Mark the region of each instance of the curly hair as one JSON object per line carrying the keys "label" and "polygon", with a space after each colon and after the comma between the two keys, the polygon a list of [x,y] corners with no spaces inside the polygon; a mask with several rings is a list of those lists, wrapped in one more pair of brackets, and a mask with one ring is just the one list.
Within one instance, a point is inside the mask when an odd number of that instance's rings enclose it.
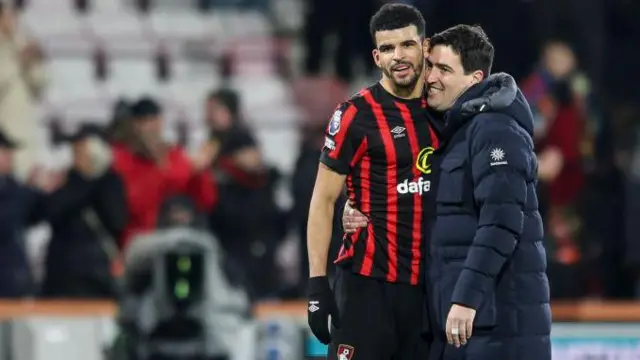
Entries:
{"label": "curly hair", "polygon": [[399,29],[412,25],[416,27],[418,33],[424,39],[426,28],[425,20],[419,10],[413,6],[404,4],[394,3],[390,3],[381,7],[372,17],[369,26],[371,36],[375,44],[375,32]]}

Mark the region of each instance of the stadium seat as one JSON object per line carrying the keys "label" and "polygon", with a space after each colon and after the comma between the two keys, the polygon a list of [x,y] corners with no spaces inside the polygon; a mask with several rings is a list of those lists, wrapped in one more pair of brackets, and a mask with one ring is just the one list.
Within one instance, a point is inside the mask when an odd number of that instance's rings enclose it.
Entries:
{"label": "stadium seat", "polygon": [[236,44],[232,43],[227,46],[228,56],[231,56],[231,71],[232,75],[247,76],[267,76],[276,74],[275,61],[276,47],[273,39],[265,37],[258,37],[245,40]]}
{"label": "stadium seat", "polygon": [[24,11],[20,18],[20,22],[29,34],[38,38],[42,41],[47,41],[53,38],[80,38],[84,37],[86,25],[82,18],[71,9],[68,2],[65,2],[65,6],[55,6],[61,0],[52,0],[50,4],[40,1],[35,2]]}
{"label": "stadium seat", "polygon": [[191,81],[184,81],[176,80],[167,85],[160,97],[164,103],[172,103],[180,106],[180,113],[176,114],[175,118],[181,117],[185,119],[189,124],[190,131],[196,131],[201,128],[204,117],[203,109],[204,105],[204,100],[208,92],[218,87],[215,81],[204,80],[199,82]]}
{"label": "stadium seat", "polygon": [[35,11],[44,12],[49,11],[52,9],[58,9],[61,11],[73,10],[73,0],[28,0],[25,9],[28,11]]}
{"label": "stadium seat", "polygon": [[50,37],[43,40],[39,37],[35,37],[48,59],[56,60],[70,58],[90,59],[91,58],[95,48],[94,41],[87,37],[85,38],[78,36],[59,36],[57,37]]}
{"label": "stadium seat", "polygon": [[257,36],[261,37],[271,33],[271,26],[267,17],[262,13],[258,11],[247,11],[229,10],[225,9],[220,11],[215,11],[211,13],[210,17],[218,23],[222,31],[218,37],[236,41],[240,39],[251,41],[251,38]]}
{"label": "stadium seat", "polygon": [[280,125],[264,126],[255,126],[255,132],[266,162],[276,167],[285,174],[290,174],[293,172],[297,158],[297,153],[299,142],[299,134],[298,127],[294,125],[287,126],[280,123]]}
{"label": "stadium seat", "polygon": [[150,39],[145,37],[141,38],[116,38],[115,37],[104,41],[97,39],[93,43],[102,47],[106,50],[107,54],[110,59],[144,59],[152,62],[153,60],[154,54],[157,48],[157,44]]}
{"label": "stadium seat", "polygon": [[96,0],[92,0],[91,5],[91,13],[108,14],[113,14],[134,13],[135,10],[130,1],[122,0],[112,0],[106,1]]}
{"label": "stadium seat", "polygon": [[65,120],[68,124],[75,125],[85,122],[90,122],[105,125],[109,122],[111,107],[113,100],[107,96],[97,96],[90,99],[88,98],[74,102],[72,102],[65,106],[64,110]]}
{"label": "stadium seat", "polygon": [[186,40],[191,39],[196,40],[200,40],[212,37],[214,34],[219,32],[217,25],[213,18],[196,13],[155,11],[150,14],[148,19],[150,32],[155,36],[161,39],[178,40]]}
{"label": "stadium seat", "polygon": [[213,81],[219,77],[217,64],[214,60],[208,61],[193,60],[179,53],[174,52],[171,56],[174,77],[178,79],[190,79],[196,81],[204,79],[212,79],[209,81]]}
{"label": "stadium seat", "polygon": [[94,79],[94,65],[90,58],[77,57],[73,58],[55,57],[49,60],[48,67],[52,77],[51,83],[46,95],[46,99],[49,103],[56,104],[82,101],[84,99],[94,99],[103,95],[100,88]]}
{"label": "stadium seat", "polygon": [[350,97],[346,86],[342,83],[331,77],[313,77],[307,78],[303,77],[296,80],[293,85],[293,100],[295,104],[301,111],[304,117],[303,120],[310,121],[328,121],[332,112],[339,103]]}
{"label": "stadium seat", "polygon": [[289,98],[290,94],[286,84],[278,78],[274,76],[263,76],[259,77],[253,76],[236,76],[232,79],[231,86],[239,92],[243,100],[243,108],[262,115],[272,110],[280,111],[283,104],[285,104]]}
{"label": "stadium seat", "polygon": [[137,15],[124,12],[97,12],[95,11],[88,14],[86,18],[90,34],[108,44],[119,41],[125,41],[129,42],[136,41],[140,41],[148,38],[145,34],[142,21]]}
{"label": "stadium seat", "polygon": [[[90,0],[87,13],[78,13],[74,8],[74,0],[29,0],[21,18],[27,33],[39,40],[47,55],[52,80],[41,107],[44,116],[60,115],[68,125],[91,118],[106,122],[110,114],[111,102],[122,96],[134,98],[147,94],[158,99],[165,107],[166,135],[170,140],[177,140],[176,125],[179,120],[188,122],[190,145],[195,148],[208,135],[203,123],[205,95],[224,84],[238,90],[243,99],[243,113],[246,120],[257,132],[268,160],[284,170],[291,170],[296,157],[290,146],[297,138],[297,125],[300,115],[293,103],[293,96],[286,82],[280,78],[275,59],[282,49],[270,36],[272,24],[262,12],[244,9],[216,8],[205,14],[170,0],[156,1],[147,15],[136,10],[135,1],[125,0]],[[96,49],[105,50],[107,70],[104,82],[95,78]],[[168,52],[169,78],[164,80],[158,78],[157,55],[160,48]],[[230,69],[227,80],[221,76],[221,57],[229,58]]]}
{"label": "stadium seat", "polygon": [[110,67],[109,76],[107,82],[109,93],[115,96],[119,95],[127,97],[138,97],[146,94],[153,95],[157,92],[160,85],[156,77],[156,69],[152,60],[148,58],[115,58],[110,61]]}
{"label": "stadium seat", "polygon": [[209,63],[205,61],[193,61],[178,54],[174,54],[171,61],[172,67],[172,77],[171,81],[167,86],[167,96],[171,96],[181,103],[189,104],[191,106],[196,105],[200,107],[207,93],[219,86],[221,81],[214,63]]}

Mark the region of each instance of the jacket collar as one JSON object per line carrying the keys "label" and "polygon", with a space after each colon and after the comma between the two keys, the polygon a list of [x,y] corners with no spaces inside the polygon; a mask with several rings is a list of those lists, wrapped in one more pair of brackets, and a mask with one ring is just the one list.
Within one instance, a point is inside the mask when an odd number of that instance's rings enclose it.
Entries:
{"label": "jacket collar", "polygon": [[465,91],[456,102],[451,109],[446,112],[444,117],[446,125],[443,134],[444,141],[448,141],[454,133],[476,115],[483,112],[491,112],[509,107],[515,99],[517,94],[517,86],[515,80],[511,75],[504,73],[496,73],[479,83],[474,85]]}

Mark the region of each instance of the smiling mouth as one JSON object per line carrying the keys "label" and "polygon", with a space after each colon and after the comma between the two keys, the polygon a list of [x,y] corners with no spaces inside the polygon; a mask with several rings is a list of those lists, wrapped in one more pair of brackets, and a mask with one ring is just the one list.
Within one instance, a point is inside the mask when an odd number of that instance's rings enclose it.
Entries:
{"label": "smiling mouth", "polygon": [[392,67],[392,71],[401,72],[401,71],[405,71],[410,69],[410,67],[411,66],[407,65],[402,64],[404,65],[399,65]]}
{"label": "smiling mouth", "polygon": [[428,88],[428,92],[429,94],[433,94],[438,93],[443,91],[443,89],[438,87],[430,86]]}

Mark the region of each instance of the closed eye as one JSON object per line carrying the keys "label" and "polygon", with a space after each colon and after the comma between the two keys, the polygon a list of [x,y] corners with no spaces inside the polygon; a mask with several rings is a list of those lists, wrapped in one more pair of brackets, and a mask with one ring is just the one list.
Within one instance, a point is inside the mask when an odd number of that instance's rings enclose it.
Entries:
{"label": "closed eye", "polygon": [[448,73],[452,73],[454,72],[452,68],[445,64],[439,63],[434,64],[432,65],[434,66],[440,70],[440,71]]}

